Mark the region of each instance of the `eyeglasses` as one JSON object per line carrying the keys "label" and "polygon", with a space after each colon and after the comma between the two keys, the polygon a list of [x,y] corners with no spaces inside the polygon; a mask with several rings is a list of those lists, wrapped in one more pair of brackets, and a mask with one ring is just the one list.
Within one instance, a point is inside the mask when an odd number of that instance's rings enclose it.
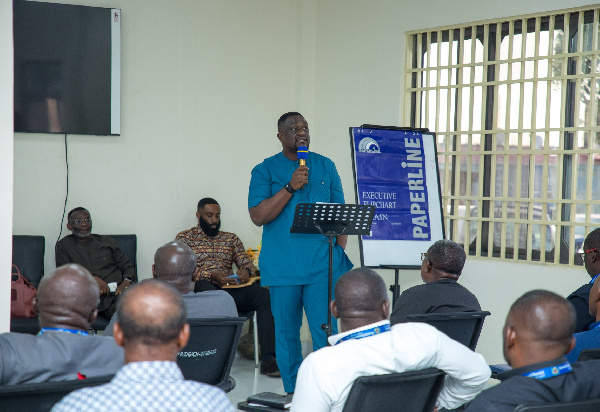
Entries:
{"label": "eyeglasses", "polygon": [[86,224],[90,224],[92,223],[92,219],[90,218],[85,218],[83,219],[76,219],[73,221],[76,225],[80,225],[85,222]]}
{"label": "eyeglasses", "polygon": [[421,253],[421,259],[422,263],[427,257],[428,259],[428,257],[427,253]]}
{"label": "eyeglasses", "polygon": [[596,250],[596,248],[595,248],[582,252],[577,253],[579,254],[583,262],[584,258],[585,260],[585,255],[590,252]]}

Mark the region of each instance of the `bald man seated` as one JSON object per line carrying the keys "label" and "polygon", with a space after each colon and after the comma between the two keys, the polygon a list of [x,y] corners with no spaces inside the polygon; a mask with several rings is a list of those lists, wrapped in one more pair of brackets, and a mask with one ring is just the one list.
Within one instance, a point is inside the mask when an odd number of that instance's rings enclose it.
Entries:
{"label": "bald man seated", "polygon": [[[181,241],[176,240],[159,247],[155,253],[152,269],[153,277],[169,284],[176,288],[182,295],[186,309],[188,318],[238,317],[238,314],[234,299],[224,290],[214,290],[194,293],[195,279],[198,268],[196,262],[197,258],[191,248]],[[118,319],[118,311],[105,330],[103,335],[112,336],[114,324]]]}
{"label": "bald man seated", "polygon": [[9,385],[53,381],[73,380],[114,374],[124,363],[124,352],[111,338],[97,335],[88,335],[88,330],[98,314],[97,308],[100,294],[98,285],[91,273],[78,264],[69,264],[60,267],[43,277],[38,288],[36,305],[41,329],[38,335],[7,333],[0,335],[0,385]]}
{"label": "bald man seated", "polygon": [[552,292],[543,290],[535,290],[522,295],[511,307],[507,316],[503,331],[503,350],[506,361],[513,369],[496,376],[503,382],[491,388],[485,390],[468,405],[465,411],[474,412],[511,412],[520,404],[534,405],[580,401],[600,398],[600,360],[593,360],[571,364],[564,355],[572,349],[574,344],[573,333],[577,319],[572,305],[562,297]]}
{"label": "bald man seated", "polygon": [[466,259],[466,255],[463,247],[453,241],[444,239],[437,241],[422,255],[421,278],[425,284],[412,287],[404,291],[399,297],[390,318],[392,325],[403,322],[408,315],[417,314],[447,312],[463,312],[480,311],[481,307],[475,295],[462,285],[458,284],[458,280],[462,272]]}
{"label": "bald man seated", "polygon": [[586,331],[575,333],[575,346],[565,357],[571,362],[577,361],[581,351],[587,349],[600,348],[600,277],[597,277],[594,282],[592,288],[590,289],[588,303],[589,301],[589,315],[596,320],[589,324]]}
{"label": "bald man seated", "polygon": [[234,408],[223,391],[215,387],[194,381],[185,380],[176,362],[177,353],[186,345],[190,334],[190,328],[186,321],[186,310],[181,294],[174,287],[155,279],[150,279],[130,287],[123,294],[118,304],[119,321],[115,323],[114,341],[125,350],[125,364],[108,384],[75,391],[67,396],[53,407],[52,412],[86,412],[109,411],[145,412],[150,411],[173,412],[233,412]]}
{"label": "bald man seated", "polygon": [[342,411],[355,379],[362,376],[394,373],[436,367],[447,373],[444,385],[437,400],[437,406],[452,409],[456,408],[475,397],[483,388],[491,373],[484,358],[425,323],[401,323],[390,328],[389,317],[389,304],[385,283],[377,273],[367,267],[349,271],[340,277],[335,287],[335,300],[331,304],[332,313],[340,322],[342,332],[329,338],[330,345],[312,353],[301,363],[291,408],[292,412],[309,412]]}

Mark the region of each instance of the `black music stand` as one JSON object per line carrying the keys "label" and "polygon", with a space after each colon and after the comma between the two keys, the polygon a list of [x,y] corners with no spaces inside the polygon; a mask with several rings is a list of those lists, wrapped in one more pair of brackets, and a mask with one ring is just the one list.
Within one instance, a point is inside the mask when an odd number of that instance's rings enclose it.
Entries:
{"label": "black music stand", "polygon": [[330,306],[332,294],[332,272],[333,238],[340,235],[369,235],[374,214],[376,208],[372,205],[346,204],[318,203],[301,203],[296,205],[293,223],[290,229],[290,233],[318,234],[322,234],[328,238],[329,248],[328,291],[328,302],[327,306],[328,312],[327,325],[323,324],[322,327],[326,332],[327,337],[331,336],[332,325],[331,324],[331,310]]}

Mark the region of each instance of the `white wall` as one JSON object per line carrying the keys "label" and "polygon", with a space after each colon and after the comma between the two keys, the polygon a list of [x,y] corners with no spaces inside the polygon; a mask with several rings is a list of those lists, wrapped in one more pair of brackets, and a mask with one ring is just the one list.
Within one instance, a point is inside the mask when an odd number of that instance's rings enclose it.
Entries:
{"label": "white wall", "polygon": [[[9,330],[10,312],[10,282],[12,239],[13,189],[13,68],[12,64],[0,64],[0,333],[4,332]],[[12,62],[13,51],[12,32],[12,1],[1,1],[0,6],[0,61],[7,62]]]}
{"label": "white wall", "polygon": [[[282,0],[242,1],[181,0],[170,2],[155,0],[88,0],[84,4],[122,8],[122,136],[113,137],[69,136],[70,189],[67,210],[81,205],[91,209],[95,233],[137,233],[139,242],[138,261],[140,278],[149,277],[153,253],[158,246],[172,239],[178,231],[195,225],[195,204],[200,197],[211,196],[221,201],[224,230],[236,231],[247,247],[259,244],[261,231],[249,221],[246,204],[249,175],[253,166],[281,148],[276,138],[276,118],[287,110],[302,110],[311,126],[312,148],[335,160],[344,184],[347,201],[354,201],[348,127],[367,123],[397,125],[402,120],[404,31],[505,16],[559,9],[565,4],[554,0],[461,1],[355,0]],[[54,267],[53,247],[58,235],[65,193],[65,175],[63,135],[15,134],[14,233],[46,235],[46,272]],[[501,361],[500,330],[509,304],[526,290],[543,287],[566,295],[586,280],[585,271],[469,259],[462,281],[480,298],[483,307],[494,314],[486,322],[479,349],[490,361]],[[419,274],[413,271],[400,276],[403,289],[420,282]],[[354,264],[360,264],[357,239],[350,239],[348,250]],[[593,3],[579,0],[569,2],[569,7]],[[392,283],[393,271],[380,271]]]}
{"label": "white wall", "polygon": [[[286,110],[312,111],[312,95],[299,86],[311,82],[312,58],[304,56],[314,50],[313,30],[304,38],[300,27],[305,14],[310,14],[310,3],[301,7],[294,1],[277,0],[256,2],[228,1],[118,1],[89,1],[85,4],[122,8],[122,134],[114,137],[69,136],[69,196],[67,211],[79,205],[90,209],[95,233],[137,233],[139,242],[138,264],[141,278],[149,277],[153,254],[157,247],[174,238],[177,232],[195,225],[195,205],[202,196],[213,196],[223,205],[223,230],[237,231],[248,246],[259,245],[261,232],[249,221],[247,209],[247,190],[251,168],[263,158],[281,149],[276,134],[276,119]],[[15,134],[15,234],[40,234],[46,236],[46,271],[54,267],[53,249],[59,233],[65,193],[66,177],[64,135]],[[63,236],[68,233],[64,222]]]}

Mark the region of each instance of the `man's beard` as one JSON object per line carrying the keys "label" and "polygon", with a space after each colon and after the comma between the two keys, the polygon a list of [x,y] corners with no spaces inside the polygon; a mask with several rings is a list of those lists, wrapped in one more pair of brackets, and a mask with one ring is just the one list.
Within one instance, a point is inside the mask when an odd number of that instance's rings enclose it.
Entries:
{"label": "man's beard", "polygon": [[221,221],[218,222],[216,228],[211,227],[202,217],[200,217],[199,222],[200,226],[202,230],[206,235],[210,237],[214,237],[218,235],[221,224]]}

